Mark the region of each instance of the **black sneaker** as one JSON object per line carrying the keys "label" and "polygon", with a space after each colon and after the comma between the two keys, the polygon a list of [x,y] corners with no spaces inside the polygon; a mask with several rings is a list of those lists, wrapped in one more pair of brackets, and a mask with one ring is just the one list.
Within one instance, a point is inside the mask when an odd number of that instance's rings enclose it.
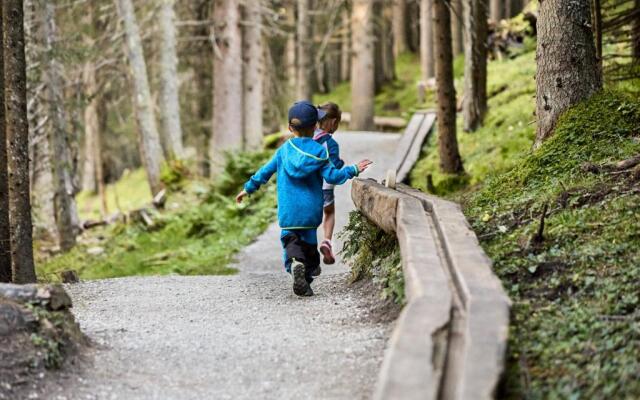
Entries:
{"label": "black sneaker", "polygon": [[309,284],[305,278],[305,268],[304,264],[294,259],[291,266],[291,273],[293,280],[293,291],[296,295],[301,296],[312,296],[313,292]]}

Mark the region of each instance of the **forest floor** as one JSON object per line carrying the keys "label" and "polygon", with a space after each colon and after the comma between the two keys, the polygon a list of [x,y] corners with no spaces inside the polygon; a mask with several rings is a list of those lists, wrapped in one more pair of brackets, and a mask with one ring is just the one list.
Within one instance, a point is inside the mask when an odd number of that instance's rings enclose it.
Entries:
{"label": "forest floor", "polygon": [[[65,373],[46,388],[47,399],[105,399],[128,398],[196,399],[313,398],[334,399],[371,397],[394,314],[386,315],[388,309],[378,307],[381,297],[366,287],[348,286],[349,269],[342,263],[325,267],[314,288],[316,295],[310,298],[298,298],[292,294],[290,277],[283,271],[278,227],[274,224],[252,244],[243,250],[232,267],[240,272],[232,276],[158,276],[95,280],[66,286],[74,301],[73,310],[83,330],[96,343],[88,362],[76,373]],[[375,163],[365,176],[380,179],[393,161],[393,150],[400,136],[392,134],[338,133],[345,160],[352,162],[368,156]],[[347,213],[353,208],[349,185],[336,189],[338,230],[347,223]]]}

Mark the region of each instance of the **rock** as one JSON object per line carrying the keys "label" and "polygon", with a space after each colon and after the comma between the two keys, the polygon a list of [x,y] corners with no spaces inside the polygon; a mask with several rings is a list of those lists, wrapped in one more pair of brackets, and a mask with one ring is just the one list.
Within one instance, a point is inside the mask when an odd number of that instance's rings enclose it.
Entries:
{"label": "rock", "polygon": [[71,308],[72,304],[71,299],[61,285],[47,285],[39,286],[35,284],[21,285],[4,283],[0,285],[0,300],[5,299],[18,303],[25,303],[42,305],[48,309],[53,311]]}
{"label": "rock", "polygon": [[99,255],[104,253],[104,248],[99,246],[93,246],[95,247],[91,247],[86,250],[87,254],[95,256]]}
{"label": "rock", "polygon": [[40,287],[37,294],[38,298],[41,302],[41,304],[46,305],[48,310],[55,311],[59,310],[68,309],[72,307],[72,303],[71,299],[61,285],[45,285],[47,286]]}
{"label": "rock", "polygon": [[6,300],[4,301],[0,301],[0,337],[9,335],[14,332],[27,330],[36,321],[32,313],[15,302]]}
{"label": "rock", "polygon": [[65,270],[61,272],[60,271],[60,276],[63,283],[78,283],[79,281],[79,277],[77,271],[73,270]]}

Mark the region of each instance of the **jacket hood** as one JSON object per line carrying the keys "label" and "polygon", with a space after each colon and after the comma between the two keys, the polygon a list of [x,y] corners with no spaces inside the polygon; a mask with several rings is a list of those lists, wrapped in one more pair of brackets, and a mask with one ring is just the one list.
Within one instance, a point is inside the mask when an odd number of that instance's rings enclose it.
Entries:
{"label": "jacket hood", "polygon": [[318,170],[328,161],[329,157],[327,149],[310,138],[292,138],[281,148],[285,153],[282,159],[283,165],[288,175],[295,178],[303,178]]}

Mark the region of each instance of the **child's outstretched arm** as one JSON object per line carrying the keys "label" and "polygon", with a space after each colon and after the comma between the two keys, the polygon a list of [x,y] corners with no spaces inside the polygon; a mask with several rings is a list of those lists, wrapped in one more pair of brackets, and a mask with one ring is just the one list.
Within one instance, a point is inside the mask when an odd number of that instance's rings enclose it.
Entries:
{"label": "child's outstretched arm", "polygon": [[340,157],[339,152],[339,146],[337,142],[333,138],[329,138],[327,142],[327,147],[329,154],[330,160],[335,167],[339,169],[344,167],[345,163]]}
{"label": "child's outstretched arm", "polygon": [[277,170],[277,153],[263,166],[245,183],[244,188],[236,197],[236,202],[241,203],[244,197],[256,191],[264,184],[268,182],[271,177]]}
{"label": "child's outstretched arm", "polygon": [[327,163],[323,166],[322,171],[322,175],[324,179],[327,183],[340,185],[346,182],[347,180],[359,175],[362,172],[367,169],[372,162],[366,159],[361,161],[357,164],[351,165],[346,166],[340,169],[335,168],[331,163]]}

